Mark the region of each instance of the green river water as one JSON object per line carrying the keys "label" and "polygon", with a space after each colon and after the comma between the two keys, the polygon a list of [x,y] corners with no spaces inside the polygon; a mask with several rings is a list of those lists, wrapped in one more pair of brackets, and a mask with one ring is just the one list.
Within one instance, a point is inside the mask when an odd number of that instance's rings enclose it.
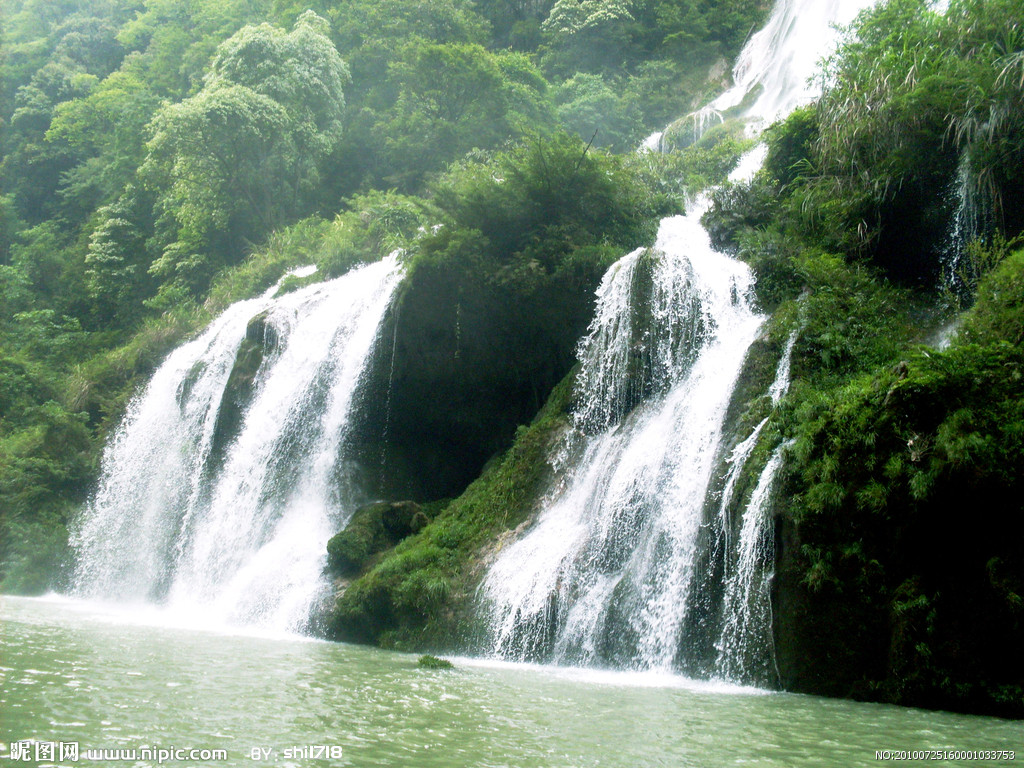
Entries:
{"label": "green river water", "polygon": [[[0,765],[159,765],[157,757],[115,760],[116,752],[91,760],[84,750],[221,749],[228,755],[220,760],[163,759],[166,766],[408,766],[412,768],[648,766],[711,768],[718,766],[859,766],[884,764],[875,750],[1016,750],[1015,761],[974,759],[911,761],[931,765],[1024,765],[1024,723],[752,690],[661,675],[589,671],[456,660],[456,670],[419,670],[414,656],[290,637],[270,637],[169,626],[159,613],[118,609],[60,599],[2,598]],[[13,763],[9,747],[25,740],[56,742],[55,759]],[[59,760],[59,743],[79,745],[79,761]],[[321,745],[336,757],[313,757]]]}

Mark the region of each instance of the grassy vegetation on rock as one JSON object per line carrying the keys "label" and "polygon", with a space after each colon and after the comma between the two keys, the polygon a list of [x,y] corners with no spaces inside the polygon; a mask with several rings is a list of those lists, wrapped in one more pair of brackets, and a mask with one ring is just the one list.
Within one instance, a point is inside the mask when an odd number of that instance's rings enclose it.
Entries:
{"label": "grassy vegetation on rock", "polygon": [[529,518],[549,474],[548,460],[553,443],[565,427],[573,376],[569,376],[556,388],[536,419],[528,426],[521,427],[511,448],[502,456],[492,461],[460,497],[454,500],[423,529],[401,542],[339,594],[330,620],[331,634],[339,639],[376,643],[386,647],[411,648],[445,648],[469,641],[475,630],[471,611],[474,591],[490,549],[501,544],[502,536]]}

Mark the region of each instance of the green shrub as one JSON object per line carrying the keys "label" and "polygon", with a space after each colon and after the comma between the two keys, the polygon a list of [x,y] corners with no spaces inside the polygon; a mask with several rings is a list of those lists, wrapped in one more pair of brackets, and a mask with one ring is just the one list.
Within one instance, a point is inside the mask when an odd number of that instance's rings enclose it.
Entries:
{"label": "green shrub", "polygon": [[454,664],[449,660],[430,655],[423,655],[418,659],[417,666],[422,669],[431,669],[435,670],[444,669],[454,669]]}
{"label": "green shrub", "polygon": [[[798,634],[808,643],[840,614],[851,620],[842,638],[825,643],[834,659],[840,648],[850,649],[850,666],[831,664],[830,675],[870,697],[908,704],[1019,715],[1024,709],[1023,687],[1013,658],[1024,629],[1024,546],[1014,532],[1019,525],[1019,498],[1024,489],[1024,358],[1018,346],[1002,342],[981,346],[960,342],[941,353],[925,349],[900,363],[823,392],[795,386],[787,424],[795,439],[785,483],[786,513],[803,548],[791,558],[795,572],[782,570],[783,591],[796,578],[808,592]],[[982,521],[963,518],[967,509],[978,510]],[[990,691],[1003,690],[999,700]]]}
{"label": "green shrub", "polygon": [[1008,256],[979,283],[976,293],[975,304],[966,316],[960,335],[966,341],[977,343],[988,343],[1003,341],[1018,345],[1024,344],[1024,250],[1020,250]]}

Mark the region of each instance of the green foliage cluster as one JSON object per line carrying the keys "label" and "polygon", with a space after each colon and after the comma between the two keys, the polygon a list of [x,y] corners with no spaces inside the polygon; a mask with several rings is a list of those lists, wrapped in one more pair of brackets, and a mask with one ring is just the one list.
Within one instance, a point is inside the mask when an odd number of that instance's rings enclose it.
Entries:
{"label": "green foliage cluster", "polygon": [[214,279],[204,302],[204,310],[212,314],[221,311],[235,301],[250,297],[270,287],[288,270],[305,265],[317,266],[316,279],[337,277],[356,265],[376,261],[383,255],[409,246],[420,234],[431,208],[428,201],[395,193],[373,191],[345,200],[345,208],[330,221],[314,216],[274,231],[256,251],[237,267],[222,272]]}
{"label": "green foliage cluster", "polygon": [[[723,11],[703,2],[676,9],[654,1],[617,10],[571,3],[445,2],[426,4],[400,0],[314,4],[313,10],[272,0],[185,3],[166,0],[110,0],[104,2],[8,0],[2,19],[4,58],[0,63],[2,182],[0,186],[0,262],[13,268],[33,308],[78,319],[84,332],[130,331],[154,316],[203,298],[211,283],[274,233],[311,214],[330,219],[353,196],[391,188],[422,194],[427,179],[474,149],[493,150],[512,138],[565,126],[599,146],[630,150],[642,130],[669,118],[689,99],[665,92],[675,82],[697,90],[709,62],[734,53],[768,4],[751,0]],[[604,59],[576,54],[598,50],[586,38],[622,21],[629,24],[627,48]]]}
{"label": "green foliage cluster", "polygon": [[160,250],[148,270],[163,281],[157,306],[167,306],[204,290],[218,265],[240,261],[245,240],[256,241],[310,209],[317,196],[321,166],[342,137],[343,89],[349,81],[349,71],[329,38],[327,21],[309,11],[300,16],[289,34],[268,24],[244,27],[218,47],[201,90],[183,101],[162,107],[151,122],[146,158],[138,171],[143,187],[156,195],[154,231]]}
{"label": "green foliage cluster", "polygon": [[[928,3],[902,0],[888,3],[859,21],[856,38],[849,40],[825,70],[828,86],[816,110],[820,123],[815,160],[819,173],[828,176],[843,198],[861,199],[882,225],[906,227],[905,214],[951,181],[957,165],[961,163],[965,176],[959,181],[990,202],[995,227],[1020,229],[1021,181],[1018,170],[1024,157],[1020,64],[1024,51],[1019,4],[1010,0],[952,2],[946,14],[931,12]],[[928,207],[918,215],[921,227],[928,227]]]}
{"label": "green foliage cluster", "polygon": [[[654,239],[658,216],[677,211],[678,201],[665,194],[653,194],[636,179],[623,159],[593,152],[576,138],[563,133],[545,138],[541,137],[496,155],[490,162],[462,164],[435,187],[434,200],[448,224],[420,246],[420,260],[478,257],[514,274],[538,268],[550,274],[563,266],[565,258],[578,247],[605,244],[619,249]],[[465,235],[477,241],[471,247],[452,240]]]}
{"label": "green foliage cluster", "polygon": [[992,341],[999,340],[1018,346],[1024,345],[1024,251],[1016,251],[1005,258],[984,277],[978,287],[975,298],[975,304],[967,315],[957,336],[964,341],[982,344]]}
{"label": "green foliage cluster", "polygon": [[962,235],[988,239],[1002,235],[1011,239],[1024,229],[1024,121],[1024,84],[1020,68],[1024,55],[1019,2],[953,0],[945,14],[937,12],[927,0],[892,0],[862,14],[822,73],[824,93],[815,104],[799,110],[767,133],[770,150],[764,173],[749,184],[722,190],[709,220],[720,240],[740,249],[745,229],[779,229],[817,247],[874,263],[889,277],[907,285],[934,285],[950,235],[950,221],[960,208]]}
{"label": "green foliage cluster", "polygon": [[649,186],[665,195],[684,201],[693,199],[696,195],[724,183],[742,155],[756,145],[756,140],[746,136],[742,124],[737,121],[731,121],[708,129],[697,141],[690,144],[684,149],[658,153],[644,152],[633,157],[631,164],[642,175]]}
{"label": "green foliage cluster", "polygon": [[[921,350],[903,361],[829,389],[799,392],[786,419],[794,437],[791,474],[787,479],[788,510],[795,532],[788,572],[807,592],[803,653],[821,654],[825,624],[834,639],[837,622],[843,629],[829,653],[847,656],[845,671],[830,670],[839,692],[916,705],[980,711],[1019,717],[1024,711],[1024,674],[1016,650],[1024,628],[1024,549],[1017,534],[1024,463],[1024,358],[1018,345],[1021,251],[983,281],[978,302],[964,320],[965,332],[945,351]],[[984,511],[981,521],[964,514],[971,509]]]}
{"label": "green foliage cluster", "polygon": [[909,313],[914,307],[908,294],[878,280],[870,271],[860,267],[847,265],[842,259],[829,255],[805,256],[797,260],[797,271],[805,292],[798,308],[800,331],[794,351],[793,378],[812,385],[829,385],[840,382],[863,371],[886,365],[898,357],[914,337]]}
{"label": "green foliage cluster", "polygon": [[65,536],[64,524],[70,511],[84,500],[93,469],[92,439],[83,414],[73,413],[56,401],[55,382],[47,381],[44,374],[14,357],[4,357],[0,362],[0,482],[0,526],[4,530],[0,542],[0,581],[6,590],[29,591],[43,590],[61,565]]}
{"label": "green foliage cluster", "polygon": [[716,5],[688,0],[670,3],[649,0],[638,2],[587,0],[555,0],[540,25],[542,36],[541,55],[546,67],[555,72],[587,71],[617,73],[653,58],[688,64],[713,61],[717,57],[734,55],[767,13],[770,4],[753,0]]}

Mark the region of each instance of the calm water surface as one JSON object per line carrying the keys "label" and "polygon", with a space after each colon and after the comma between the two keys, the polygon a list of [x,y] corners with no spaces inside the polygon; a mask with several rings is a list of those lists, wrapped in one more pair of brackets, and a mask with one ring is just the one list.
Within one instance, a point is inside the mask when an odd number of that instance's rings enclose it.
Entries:
{"label": "calm water surface", "polygon": [[[167,626],[165,616],[57,599],[3,598],[0,643],[0,766],[7,765],[7,744],[20,740],[78,742],[81,749],[199,748],[228,750],[226,762],[165,762],[175,766],[409,766],[413,768],[510,767],[520,768],[780,766],[877,766],[876,749],[1016,749],[1016,762],[932,761],[927,765],[1024,765],[1024,723],[760,691],[687,681],[678,677],[493,664],[461,660],[454,671],[420,670],[414,656],[287,637],[267,637]],[[307,745],[340,745],[340,760],[287,757],[286,750]],[[156,765],[154,760],[99,762],[82,760],[51,765]],[[252,759],[255,748],[271,756]]]}

